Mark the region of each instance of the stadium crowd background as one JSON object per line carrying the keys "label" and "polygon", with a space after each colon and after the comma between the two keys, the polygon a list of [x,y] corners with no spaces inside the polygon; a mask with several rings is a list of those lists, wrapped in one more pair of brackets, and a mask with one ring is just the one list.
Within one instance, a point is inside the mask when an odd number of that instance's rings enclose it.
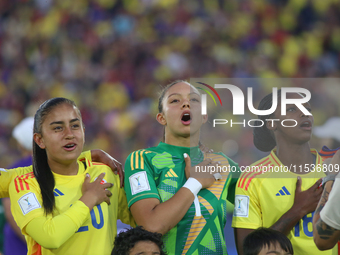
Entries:
{"label": "stadium crowd background", "polygon": [[[23,117],[33,115],[40,104],[48,98],[62,96],[74,100],[81,110],[86,130],[86,148],[101,148],[123,163],[131,151],[155,145],[160,141],[163,133],[162,127],[154,120],[157,110],[157,93],[161,87],[176,79],[205,78],[287,78],[314,78],[339,77],[340,43],[340,2],[335,0],[227,0],[197,0],[193,1],[175,0],[87,0],[65,1],[41,0],[0,0],[0,157],[1,167],[6,167],[18,159],[19,155],[11,134],[13,128]],[[232,141],[216,146],[209,144],[216,152],[221,150],[241,165],[248,165],[263,156],[252,146],[252,129],[230,128],[225,127],[222,142]],[[338,100],[340,93],[340,85],[325,86],[315,81],[307,87],[311,92],[315,125],[321,125],[330,117],[339,115],[340,106]],[[270,92],[274,85],[255,85],[256,95],[255,102]],[[321,142],[315,138],[311,141],[313,146],[320,150]],[[225,144],[239,149],[230,151]],[[221,135],[217,131],[216,139],[221,141]],[[215,134],[209,132],[209,139]]]}

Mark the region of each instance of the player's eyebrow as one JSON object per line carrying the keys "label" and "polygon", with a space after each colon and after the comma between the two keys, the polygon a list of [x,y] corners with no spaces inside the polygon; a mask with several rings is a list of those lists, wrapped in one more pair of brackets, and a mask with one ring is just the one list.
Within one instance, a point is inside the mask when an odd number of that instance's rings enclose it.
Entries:
{"label": "player's eyebrow", "polygon": [[[60,124],[64,124],[64,121],[53,121],[55,122],[51,122],[50,125]],[[70,123],[72,123],[80,120],[78,119],[80,118],[76,118],[71,120],[70,119]]]}
{"label": "player's eyebrow", "polygon": [[168,98],[170,98],[172,96],[177,95],[181,95],[178,93],[173,93],[169,95]]}
{"label": "player's eyebrow", "polygon": [[[180,94],[175,92],[175,93],[170,94],[168,97],[169,99],[171,96],[178,95],[182,95]],[[200,95],[196,92],[190,92],[189,95],[194,95],[192,94],[197,95],[199,96]]]}

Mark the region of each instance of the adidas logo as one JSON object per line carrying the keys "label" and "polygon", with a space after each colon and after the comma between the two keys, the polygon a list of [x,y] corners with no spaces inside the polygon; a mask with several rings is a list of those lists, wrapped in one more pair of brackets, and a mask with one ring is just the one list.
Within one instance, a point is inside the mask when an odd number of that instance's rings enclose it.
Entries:
{"label": "adidas logo", "polygon": [[276,196],[280,196],[291,195],[290,193],[285,186],[283,186],[276,195]]}
{"label": "adidas logo", "polygon": [[54,196],[56,197],[65,195],[60,191],[61,190],[56,189],[54,189]]}
{"label": "adidas logo", "polygon": [[170,169],[165,175],[165,177],[178,177],[178,175],[172,170],[174,169]]}

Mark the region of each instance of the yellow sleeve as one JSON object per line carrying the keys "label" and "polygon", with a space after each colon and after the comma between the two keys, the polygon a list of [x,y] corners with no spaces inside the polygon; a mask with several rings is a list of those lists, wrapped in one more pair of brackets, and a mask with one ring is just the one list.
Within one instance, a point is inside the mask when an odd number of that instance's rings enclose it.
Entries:
{"label": "yellow sleeve", "polygon": [[78,200],[65,212],[59,215],[54,217],[50,216],[43,216],[32,219],[26,226],[26,233],[31,237],[38,243],[43,247],[47,249],[57,249],[71,237],[82,225],[85,221],[89,215],[89,209],[83,202]]}
{"label": "yellow sleeve", "polygon": [[7,197],[9,197],[9,187],[11,182],[16,176],[24,174],[33,171],[32,166],[28,166],[30,167],[21,167],[7,170],[2,168],[0,168],[0,198]]}
{"label": "yellow sleeve", "polygon": [[126,195],[124,189],[125,188],[119,188],[119,199],[118,220],[119,218],[122,222],[131,226],[134,227],[136,226],[135,220],[134,220],[132,215],[128,207]]}
{"label": "yellow sleeve", "polygon": [[259,183],[259,179],[253,178],[255,179],[247,178],[240,178],[236,186],[235,195],[235,204],[232,222],[232,227],[238,228],[256,229],[263,226],[262,218],[262,214],[261,207],[257,190]]}
{"label": "yellow sleeve", "polygon": [[80,160],[84,158],[89,159],[87,160],[92,161],[91,151],[90,150],[82,152],[78,158],[78,160]]}
{"label": "yellow sleeve", "polygon": [[56,216],[50,215],[45,215],[42,205],[42,198],[40,192],[40,188],[34,177],[33,173],[30,173],[14,179],[10,184],[9,191],[11,202],[11,212],[17,224],[24,235],[28,235],[42,246],[48,249],[57,248],[72,236],[82,225],[86,221],[90,214],[89,208],[82,202],[78,200],[64,212]]}

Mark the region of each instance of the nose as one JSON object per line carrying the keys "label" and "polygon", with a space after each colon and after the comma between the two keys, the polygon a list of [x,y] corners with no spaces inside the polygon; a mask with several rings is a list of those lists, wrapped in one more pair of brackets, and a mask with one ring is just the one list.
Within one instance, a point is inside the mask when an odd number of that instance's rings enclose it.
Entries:
{"label": "nose", "polygon": [[71,127],[66,127],[65,130],[65,138],[68,139],[73,139],[74,137],[73,131],[72,131]]}
{"label": "nose", "polygon": [[183,100],[182,108],[189,108],[190,110],[190,100],[188,99],[184,99],[186,100]]}

